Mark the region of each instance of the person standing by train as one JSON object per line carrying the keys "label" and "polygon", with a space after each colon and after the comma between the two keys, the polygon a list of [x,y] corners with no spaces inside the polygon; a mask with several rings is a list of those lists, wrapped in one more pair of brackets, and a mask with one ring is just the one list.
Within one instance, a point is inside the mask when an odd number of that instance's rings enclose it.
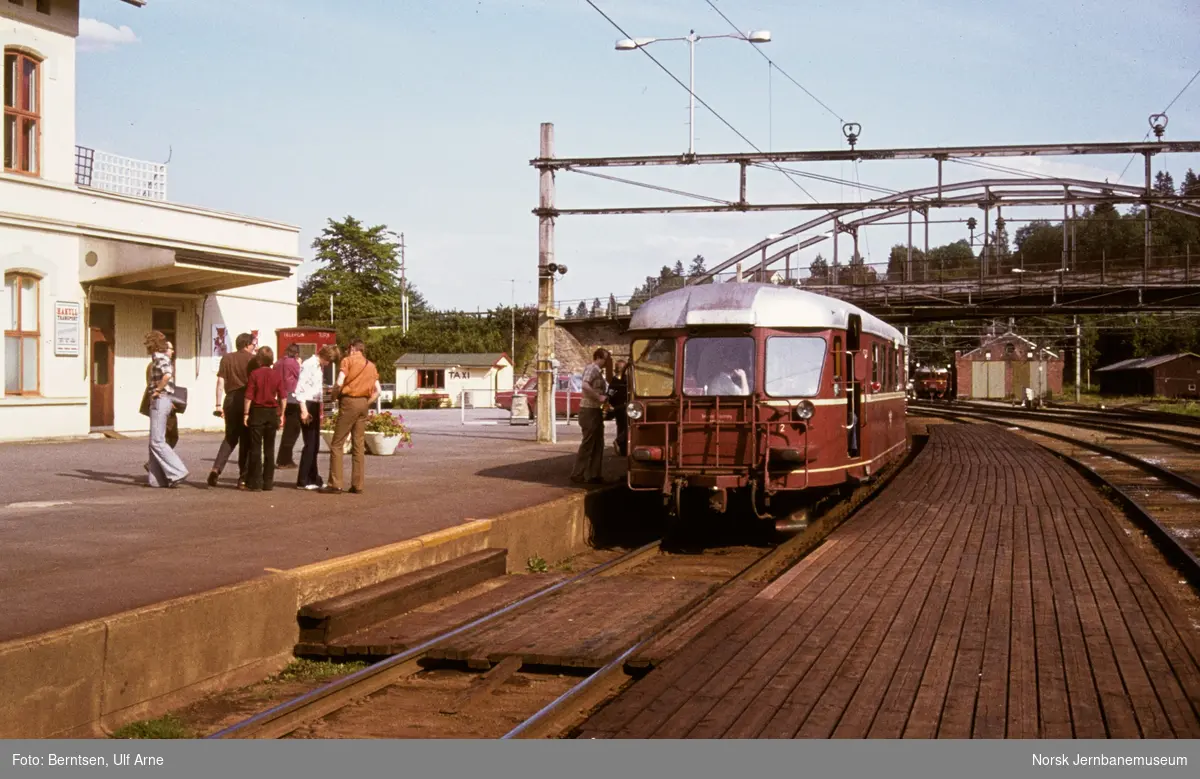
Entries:
{"label": "person standing by train", "polygon": [[300,434],[300,403],[296,400],[295,391],[301,371],[301,364],[299,359],[300,349],[298,344],[293,343],[288,346],[283,356],[275,363],[274,368],[281,376],[281,382],[286,398],[285,422],[275,466],[280,469],[297,468],[293,455],[295,444]]}
{"label": "person standing by train", "polygon": [[593,354],[593,360],[584,371],[582,378],[582,395],[578,420],[583,434],[571,480],[577,483],[603,483],[602,473],[604,440],[604,421],[602,409],[606,396],[607,386],[602,370],[609,356],[606,350],[599,348]]}
{"label": "person standing by train", "polygon": [[622,457],[626,456],[628,421],[626,406],[628,402],[628,385],[626,373],[627,369],[625,360],[618,360],[615,364],[612,378],[608,385],[607,396],[608,403],[612,409],[612,418],[617,422],[617,433],[614,445],[616,452]]}

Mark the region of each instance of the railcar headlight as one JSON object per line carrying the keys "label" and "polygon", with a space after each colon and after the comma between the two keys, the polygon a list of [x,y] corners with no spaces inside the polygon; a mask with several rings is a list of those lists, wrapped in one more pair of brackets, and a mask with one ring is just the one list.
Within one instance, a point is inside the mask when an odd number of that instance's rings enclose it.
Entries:
{"label": "railcar headlight", "polygon": [[815,407],[811,402],[804,400],[795,407],[794,413],[797,419],[803,420],[807,420],[812,418],[815,412]]}
{"label": "railcar headlight", "polygon": [[632,420],[638,420],[642,418],[644,414],[644,408],[641,403],[635,402],[631,402],[627,404],[626,411],[628,418]]}

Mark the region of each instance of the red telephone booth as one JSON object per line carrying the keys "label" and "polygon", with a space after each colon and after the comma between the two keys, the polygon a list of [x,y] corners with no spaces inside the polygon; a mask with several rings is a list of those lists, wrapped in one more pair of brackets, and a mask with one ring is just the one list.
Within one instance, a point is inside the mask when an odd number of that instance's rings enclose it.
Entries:
{"label": "red telephone booth", "polygon": [[[277,355],[282,355],[291,344],[298,344],[300,351],[299,358],[302,363],[325,346],[337,344],[337,332],[335,328],[299,326],[299,327],[277,329]],[[337,374],[337,362],[325,367],[324,374],[325,391],[323,395],[324,405],[328,414],[331,410],[330,390]]]}

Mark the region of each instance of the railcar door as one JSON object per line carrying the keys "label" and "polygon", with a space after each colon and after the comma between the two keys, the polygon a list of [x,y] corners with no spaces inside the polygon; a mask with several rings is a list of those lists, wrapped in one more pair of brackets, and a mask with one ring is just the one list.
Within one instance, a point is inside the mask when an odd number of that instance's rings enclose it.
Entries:
{"label": "railcar door", "polygon": [[853,314],[849,316],[847,331],[846,356],[846,408],[847,454],[852,459],[860,457],[863,429],[861,383],[857,368],[857,357],[861,349],[861,317]]}

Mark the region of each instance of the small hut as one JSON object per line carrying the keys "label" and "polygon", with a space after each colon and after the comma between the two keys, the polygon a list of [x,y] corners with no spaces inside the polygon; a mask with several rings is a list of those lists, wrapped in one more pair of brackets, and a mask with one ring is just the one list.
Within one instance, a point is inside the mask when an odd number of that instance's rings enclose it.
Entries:
{"label": "small hut", "polygon": [[1179,353],[1160,356],[1128,359],[1095,370],[1099,382],[1101,395],[1112,396],[1137,396],[1177,398],[1182,397],[1200,397],[1200,356],[1193,353]]}

